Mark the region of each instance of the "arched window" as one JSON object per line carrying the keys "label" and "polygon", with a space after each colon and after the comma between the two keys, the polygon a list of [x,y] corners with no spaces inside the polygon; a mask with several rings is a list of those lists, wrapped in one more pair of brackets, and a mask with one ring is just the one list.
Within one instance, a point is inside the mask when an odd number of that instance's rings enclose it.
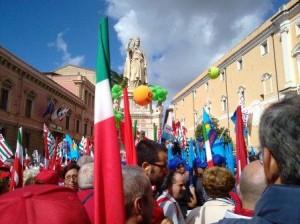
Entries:
{"label": "arched window", "polygon": [[292,51],[292,56],[296,58],[297,67],[298,71],[298,75],[300,76],[300,43],[298,43]]}
{"label": "arched window", "polygon": [[244,106],[245,104],[245,92],[246,88],[243,86],[239,86],[238,89],[237,93],[239,98],[239,105],[240,105]]}
{"label": "arched window", "polygon": [[221,108],[222,112],[226,112],[227,110],[227,97],[223,95],[221,97]]}
{"label": "arched window", "polygon": [[273,86],[272,79],[272,75],[268,73],[264,73],[261,77],[262,86],[263,88],[263,93],[265,97],[267,95],[273,93]]}

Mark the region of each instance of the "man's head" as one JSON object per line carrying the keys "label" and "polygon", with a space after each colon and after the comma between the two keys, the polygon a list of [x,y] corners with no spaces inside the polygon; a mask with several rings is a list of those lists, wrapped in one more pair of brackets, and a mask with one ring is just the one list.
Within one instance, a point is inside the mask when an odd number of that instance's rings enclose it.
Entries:
{"label": "man's head", "polygon": [[264,173],[263,166],[260,161],[256,160],[256,161],[252,162],[246,166],[243,170],[241,174],[239,188],[239,194],[242,201],[243,205],[244,208],[254,210],[256,203],[261,196],[263,192],[267,185],[266,180]]}
{"label": "man's head", "polygon": [[167,156],[166,152],[163,150],[163,146],[151,140],[146,139],[148,140],[144,140],[140,141],[136,147],[137,151],[137,154],[138,166],[142,167],[146,174],[149,178],[151,182],[151,184],[157,186],[158,188],[161,184],[166,174]]}
{"label": "man's head", "polygon": [[92,162],[88,163],[83,164],[79,170],[78,175],[78,185],[80,189],[87,189],[94,188],[94,183],[93,185],[94,179],[94,163]]}
{"label": "man's head", "polygon": [[226,169],[222,167],[214,167],[206,169],[203,175],[203,186],[208,196],[212,198],[222,198],[227,197],[229,196],[229,192],[234,188],[235,184],[235,179],[233,175]]}
{"label": "man's head", "polygon": [[185,190],[185,176],[182,174],[178,172],[174,171],[170,171],[167,176],[164,185],[164,189],[168,191],[171,196],[177,200],[178,199],[182,198]]}
{"label": "man's head", "polygon": [[141,168],[137,167],[124,166],[122,167],[123,181],[123,186],[125,198],[126,222],[129,223],[151,223],[151,216],[152,212],[153,200],[151,186],[149,179],[145,174]]}
{"label": "man's head", "polygon": [[300,185],[300,132],[300,96],[295,96],[295,97],[284,99],[282,101],[273,104],[265,110],[261,118],[259,128],[259,137],[261,146],[263,149],[263,161],[266,178],[269,184],[287,184]]}

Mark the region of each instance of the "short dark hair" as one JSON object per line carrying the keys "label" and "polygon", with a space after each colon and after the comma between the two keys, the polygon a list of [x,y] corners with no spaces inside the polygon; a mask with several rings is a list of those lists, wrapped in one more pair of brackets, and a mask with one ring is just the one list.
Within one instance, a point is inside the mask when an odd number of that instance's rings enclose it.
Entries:
{"label": "short dark hair", "polygon": [[174,184],[175,180],[175,176],[176,174],[180,175],[184,175],[173,170],[170,170],[165,178],[161,188],[163,191],[168,189],[169,188]]}
{"label": "short dark hair", "polygon": [[261,118],[259,128],[259,138],[261,147],[269,150],[279,166],[279,174],[283,184],[291,184],[300,185],[300,96],[296,96],[294,97],[286,98],[279,102],[273,104],[265,110]]}
{"label": "short dark hair", "polygon": [[76,169],[78,172],[80,168],[76,163],[77,162],[71,161],[71,163],[70,163],[66,166],[64,168],[62,172],[62,178],[64,179],[66,174],[69,170]]}
{"label": "short dark hair", "polygon": [[138,166],[143,166],[141,165],[145,162],[152,164],[158,161],[158,152],[162,150],[162,146],[156,142],[148,139],[144,139],[146,140],[142,140],[137,144],[136,148],[137,154],[137,160]]}

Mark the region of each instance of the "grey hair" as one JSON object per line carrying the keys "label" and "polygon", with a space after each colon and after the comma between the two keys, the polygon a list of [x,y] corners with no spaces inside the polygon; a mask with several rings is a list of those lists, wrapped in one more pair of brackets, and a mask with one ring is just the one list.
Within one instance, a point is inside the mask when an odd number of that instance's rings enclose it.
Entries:
{"label": "grey hair", "polygon": [[82,155],[84,156],[81,156],[77,162],[77,165],[80,167],[87,163],[89,163],[94,162],[94,161],[93,157],[86,155]]}
{"label": "grey hair", "polygon": [[94,176],[94,164],[93,162],[91,163],[91,162],[89,163],[83,164],[79,170],[78,177],[78,184],[80,189],[84,189],[93,188]]}
{"label": "grey hair", "polygon": [[124,199],[126,215],[126,218],[129,218],[131,216],[133,205],[134,207],[134,201],[137,197],[141,197],[145,199],[148,192],[151,191],[151,184],[149,179],[144,172],[143,169],[137,166],[123,166],[122,169],[123,181]]}

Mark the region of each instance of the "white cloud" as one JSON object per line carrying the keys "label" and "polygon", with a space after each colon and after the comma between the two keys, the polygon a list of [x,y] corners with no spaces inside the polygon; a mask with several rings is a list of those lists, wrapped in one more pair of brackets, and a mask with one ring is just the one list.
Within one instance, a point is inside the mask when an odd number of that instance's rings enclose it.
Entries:
{"label": "white cloud", "polygon": [[108,4],[107,10],[107,14],[117,20],[114,28],[123,46],[120,50],[125,60],[125,49],[129,38],[139,36],[141,39],[141,45],[148,59],[149,79],[151,83],[158,84],[168,89],[171,97],[182,88],[197,76],[259,25],[268,12],[272,9],[272,0],[267,0],[263,1],[259,0],[228,0],[224,1],[212,0],[207,1],[191,0],[184,1],[180,0],[165,0],[157,1],[141,0],[137,1],[133,0],[122,1],[116,0],[106,0]]}
{"label": "white cloud", "polygon": [[66,41],[65,41],[63,37],[65,33],[66,32],[61,32],[57,34],[57,36],[55,42],[48,43],[48,46],[51,47],[55,47],[59,53],[60,52],[62,55],[61,62],[61,66],[68,64],[77,65],[79,66],[82,65],[85,59],[85,56],[83,55],[74,56],[72,57],[70,52],[68,50],[68,45]]}

